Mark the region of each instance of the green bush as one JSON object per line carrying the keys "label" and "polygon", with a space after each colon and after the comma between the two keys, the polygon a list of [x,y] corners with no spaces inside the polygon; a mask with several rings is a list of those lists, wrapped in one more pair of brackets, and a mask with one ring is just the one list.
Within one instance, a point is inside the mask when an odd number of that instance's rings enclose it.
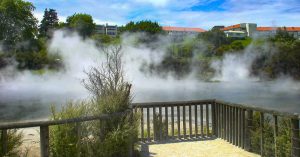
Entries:
{"label": "green bush", "polygon": [[[21,145],[23,140],[23,136],[22,132],[20,132],[18,133],[16,129],[10,129],[12,130],[8,130],[7,134],[8,146],[7,150],[7,154],[2,154],[2,146],[3,144],[1,139],[0,142],[0,156],[1,156],[18,157],[20,154],[20,150],[18,149]],[[2,133],[0,130],[0,137],[2,137]]]}

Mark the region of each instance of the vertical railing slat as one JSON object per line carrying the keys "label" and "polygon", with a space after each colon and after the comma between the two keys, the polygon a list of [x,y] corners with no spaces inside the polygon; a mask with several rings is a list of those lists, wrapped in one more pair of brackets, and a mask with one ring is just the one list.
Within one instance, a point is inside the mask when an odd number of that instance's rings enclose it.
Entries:
{"label": "vertical railing slat", "polygon": [[153,120],[152,118],[153,126],[153,141],[156,141],[157,139],[157,127],[155,123],[156,119],[156,109],[157,108],[153,107],[153,116],[152,114]]}
{"label": "vertical railing slat", "polygon": [[141,114],[141,141],[144,142],[144,116],[143,107],[140,108]]}
{"label": "vertical railing slat", "polygon": [[198,136],[198,128],[197,115],[197,105],[194,105],[194,110],[195,114],[194,112],[195,120],[195,138],[199,137]]}
{"label": "vertical railing slat", "polygon": [[274,129],[273,127],[274,131],[274,156],[277,157],[278,156],[277,153],[277,142],[278,128],[278,119],[277,115],[273,115],[273,119],[274,121],[273,125]]}
{"label": "vertical railing slat", "polygon": [[212,102],[211,105],[211,110],[212,124],[212,136],[213,134],[216,138],[217,136],[217,128],[216,130],[217,126],[216,111],[216,107],[215,102]]}
{"label": "vertical railing slat", "polygon": [[174,138],[174,106],[171,106],[171,133],[172,131],[171,135],[172,133],[172,138]]}
{"label": "vertical railing slat", "polygon": [[241,147],[242,147],[242,109],[239,109],[239,129],[238,127],[239,133],[239,142],[238,146]]}
{"label": "vertical railing slat", "polygon": [[206,136],[209,137],[210,136],[209,133],[210,130],[209,125],[209,106],[210,105],[206,104]]}
{"label": "vertical railing slat", "polygon": [[178,134],[177,132],[178,136],[178,139],[182,138],[179,136],[181,136],[180,133],[180,107],[178,104],[177,109],[177,124]]}
{"label": "vertical railing slat", "polygon": [[159,106],[159,126],[160,124],[159,133],[159,140],[162,140],[162,136],[163,132],[162,128],[163,128],[162,114],[162,108],[163,107]]}
{"label": "vertical railing slat", "polygon": [[165,139],[167,140],[168,139],[169,131],[168,117],[168,108],[166,105],[165,110]]}
{"label": "vertical railing slat", "polygon": [[204,137],[204,130],[203,126],[204,128],[203,123],[203,104],[201,104],[200,107],[200,118],[201,132],[201,136]]}
{"label": "vertical railing slat", "polygon": [[151,141],[150,136],[150,114],[149,107],[147,107],[147,139],[149,143]]}
{"label": "vertical railing slat", "polygon": [[260,112],[260,155],[263,156],[264,156],[264,113],[262,112]]}
{"label": "vertical railing slat", "polygon": [[229,141],[232,145],[233,143],[233,135],[234,137],[233,130],[233,122],[234,124],[233,117],[233,107],[230,106],[229,109],[229,130],[230,128],[229,133]]}
{"label": "vertical railing slat", "polygon": [[189,105],[189,138],[192,138],[192,112],[191,105]]}
{"label": "vertical railing slat", "polygon": [[183,136],[185,140],[186,138],[186,113],[185,106],[183,106]]}
{"label": "vertical railing slat", "polygon": [[245,149],[248,151],[252,151],[251,144],[251,132],[253,124],[253,111],[251,110],[247,110],[246,115],[246,119],[245,134]]}

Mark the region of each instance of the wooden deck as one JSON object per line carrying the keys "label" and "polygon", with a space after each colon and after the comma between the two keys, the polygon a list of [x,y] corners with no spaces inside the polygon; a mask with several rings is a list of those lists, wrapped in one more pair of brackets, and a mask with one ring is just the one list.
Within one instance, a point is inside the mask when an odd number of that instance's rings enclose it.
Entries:
{"label": "wooden deck", "polygon": [[142,152],[142,157],[259,157],[260,155],[255,154],[248,152],[233,145],[221,139],[211,139],[213,140],[193,141],[169,141],[166,143],[140,143],[140,148]]}

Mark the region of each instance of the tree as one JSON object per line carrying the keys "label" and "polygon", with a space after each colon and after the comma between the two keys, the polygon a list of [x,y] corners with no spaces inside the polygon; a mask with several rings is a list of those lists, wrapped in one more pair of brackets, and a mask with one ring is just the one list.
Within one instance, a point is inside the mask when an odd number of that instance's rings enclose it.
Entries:
{"label": "tree", "polygon": [[95,22],[94,24],[93,19],[91,15],[85,14],[80,14],[82,13],[77,14],[75,13],[74,15],[67,17],[67,23],[68,27],[77,31],[83,38],[91,36],[94,31],[95,27]]}
{"label": "tree", "polygon": [[56,10],[52,9],[49,9],[49,12],[48,9],[45,9],[43,18],[39,27],[39,35],[42,37],[49,37],[49,36],[48,32],[58,27],[58,22],[59,22]]}
{"label": "tree", "polygon": [[146,21],[133,22],[132,21],[126,24],[121,30],[123,32],[127,31],[132,32],[145,32],[150,34],[154,34],[161,33],[163,32],[161,27],[157,22],[153,22],[149,20],[144,20]]}
{"label": "tree", "polygon": [[28,2],[24,2],[23,0],[0,0],[0,41],[2,41],[4,51],[9,51],[13,49],[18,45],[18,48],[25,49],[23,48],[29,49],[27,48],[33,49],[35,48],[34,43],[35,43],[35,39],[37,32],[37,21],[32,12],[35,9],[32,3]]}

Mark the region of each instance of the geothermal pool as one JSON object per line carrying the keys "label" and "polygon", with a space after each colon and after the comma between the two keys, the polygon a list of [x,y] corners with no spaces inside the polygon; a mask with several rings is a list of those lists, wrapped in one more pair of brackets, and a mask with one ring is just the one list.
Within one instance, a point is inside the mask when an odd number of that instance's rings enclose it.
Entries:
{"label": "geothermal pool", "polygon": [[[203,99],[217,99],[237,103],[242,103],[266,108],[295,113],[300,113],[300,88],[299,83],[291,82],[290,80],[286,80],[265,82],[217,82],[213,83],[209,82],[179,81],[156,81],[156,83],[148,83],[148,85],[140,86],[134,86],[132,93],[134,103],[135,102],[168,101],[198,100]],[[46,118],[50,116],[50,105],[55,105],[58,109],[63,104],[71,100],[76,100],[88,98],[88,94],[83,87],[81,88],[75,88],[72,90],[61,92],[54,92],[45,88],[38,91],[29,91],[13,88],[0,91],[0,120],[28,120]]]}

